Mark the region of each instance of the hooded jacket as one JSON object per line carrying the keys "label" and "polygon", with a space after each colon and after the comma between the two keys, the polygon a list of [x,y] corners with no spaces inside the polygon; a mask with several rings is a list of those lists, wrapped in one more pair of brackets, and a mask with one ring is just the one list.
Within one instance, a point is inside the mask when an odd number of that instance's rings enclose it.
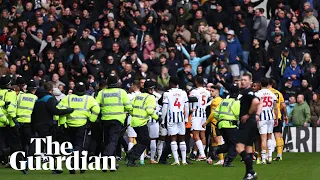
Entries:
{"label": "hooded jacket", "polygon": [[55,115],[63,115],[68,114],[73,112],[73,109],[57,109],[56,106],[58,102],[54,96],[53,96],[47,91],[42,88],[40,88],[36,91],[35,95],[39,98],[38,99],[35,104],[33,113],[32,114],[32,124],[35,125],[49,125],[58,124],[53,119],[54,114]]}

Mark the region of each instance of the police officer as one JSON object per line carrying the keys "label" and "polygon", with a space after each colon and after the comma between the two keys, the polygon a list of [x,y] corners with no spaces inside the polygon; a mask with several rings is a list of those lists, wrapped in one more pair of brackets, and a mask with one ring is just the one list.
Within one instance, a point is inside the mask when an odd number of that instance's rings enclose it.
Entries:
{"label": "police officer", "polygon": [[0,101],[0,162],[4,165],[8,162],[8,158],[5,153],[4,151],[6,148],[6,142],[5,135],[6,126],[9,125],[9,122],[5,114],[4,113],[3,109],[5,105],[5,102],[1,100]]}
{"label": "police officer", "polygon": [[252,79],[252,74],[244,73],[241,78],[241,87],[242,89],[240,101],[240,122],[238,134],[238,142],[236,146],[236,150],[240,155],[245,164],[246,168],[246,172],[244,180],[252,180],[257,179],[257,174],[254,170],[252,164],[253,164],[252,153],[252,148],[253,144],[256,140],[257,133],[257,122],[259,119],[260,115],[255,113],[260,102],[258,98],[254,94],[252,87],[251,89]]}
{"label": "police officer", "polygon": [[[3,111],[10,124],[6,127],[5,132],[5,137],[11,139],[6,141],[8,144],[9,148],[3,149],[2,150],[4,155],[9,155],[14,152],[22,150],[21,141],[20,142],[19,123],[17,122],[16,115],[16,108],[17,96],[16,92],[11,89],[11,77],[6,75],[3,75],[0,80],[0,100],[4,101],[6,103],[5,104]],[[24,159],[23,158],[20,154],[18,158],[17,156],[17,163],[20,164],[19,161]],[[25,174],[29,173],[25,170],[21,171]]]}
{"label": "police officer", "polygon": [[126,113],[132,110],[132,106],[129,99],[128,95],[126,91],[118,87],[118,78],[112,73],[107,79],[107,87],[99,92],[96,98],[97,102],[101,105],[101,117],[103,129],[103,140],[106,144],[103,154],[103,156],[115,156],[116,149],[121,131],[123,125],[126,118]]}
{"label": "police officer", "polygon": [[238,121],[240,110],[240,102],[237,98],[239,91],[239,87],[235,84],[231,87],[230,91],[230,95],[220,103],[220,105],[216,108],[214,116],[218,121],[217,126],[225,142],[223,145],[220,145],[217,154],[224,153],[228,152],[228,153],[225,158],[223,166],[226,167],[234,167],[231,163],[237,155],[236,148],[235,150],[236,144],[236,137]]}
{"label": "police officer", "polygon": [[132,148],[127,154],[128,161],[127,162],[127,166],[136,166],[135,161],[135,160],[139,159],[140,156],[150,143],[149,131],[148,128],[147,124],[149,120],[150,117],[155,120],[162,121],[162,119],[158,117],[158,116],[155,111],[156,105],[156,100],[154,94],[153,96],[154,89],[156,86],[156,84],[150,80],[147,80],[144,85],[144,87],[141,91],[142,93],[137,95],[134,99],[133,102],[133,110],[131,114],[132,118],[130,124],[134,129],[137,134],[137,144],[132,147]]}
{"label": "police officer", "polygon": [[27,93],[22,92],[21,90],[17,97],[17,112],[16,117],[17,115],[17,121],[19,122],[20,126],[19,131],[20,129],[21,143],[22,147],[28,156],[29,154],[29,148],[30,142],[32,135],[31,121],[31,117],[35,103],[37,99],[37,96],[33,94],[35,94],[37,88],[36,84],[32,79],[31,81],[27,83]]}
{"label": "police officer", "polygon": [[[61,100],[57,106],[59,109],[72,108],[75,110],[70,114],[63,117],[65,117],[64,121],[60,116],[60,125],[65,124],[66,128],[65,131],[67,139],[72,143],[73,147],[73,151],[79,151],[80,155],[84,148],[85,142],[88,133],[87,130],[89,122],[95,122],[99,114],[100,110],[99,104],[97,102],[92,96],[85,95],[86,88],[84,82],[80,82],[76,84],[76,85],[74,94],[69,95],[65,97]],[[75,174],[75,170],[69,170],[70,174]],[[85,173],[82,170],[81,173]]]}

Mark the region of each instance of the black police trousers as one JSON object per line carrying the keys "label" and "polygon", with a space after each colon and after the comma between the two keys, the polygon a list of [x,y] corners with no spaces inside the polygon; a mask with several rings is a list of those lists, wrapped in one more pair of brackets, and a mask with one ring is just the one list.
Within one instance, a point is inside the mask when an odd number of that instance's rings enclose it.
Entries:
{"label": "black police trousers", "polygon": [[222,135],[223,138],[225,142],[224,144],[219,146],[219,150],[218,148],[217,154],[223,153],[227,153],[226,157],[225,155],[225,160],[229,162],[232,162],[237,155],[236,146],[237,141],[236,138],[238,131],[236,128],[223,128],[219,130]]}
{"label": "black police trousers", "polygon": [[137,145],[136,143],[128,153],[128,160],[133,161],[134,161],[140,158],[141,155],[150,143],[151,139],[150,141],[148,126],[146,125],[139,127],[134,127],[134,129],[137,134],[137,139],[136,137]]}
{"label": "black police trousers", "polygon": [[[6,126],[8,127],[1,127],[0,130],[0,144],[2,159],[3,160],[11,154],[18,151],[21,151],[22,149],[20,138],[19,128],[17,126],[13,127]],[[17,157],[16,162],[18,166],[19,169],[20,165],[19,161],[20,161],[24,160],[24,157],[19,153]]]}
{"label": "black police trousers", "polygon": [[101,121],[96,122],[92,123],[91,126],[91,139],[89,149],[88,149],[90,156],[99,156],[100,152],[102,154],[105,148],[105,145],[102,144],[103,134],[103,132],[101,126]]}
{"label": "black police trousers", "polygon": [[31,155],[29,154],[30,142],[31,138],[33,137],[31,125],[30,123],[20,123],[20,128],[19,128],[21,144],[22,145],[22,149],[27,155]]}
{"label": "black police trousers", "polygon": [[85,144],[88,139],[87,134],[88,136],[88,131],[85,124],[84,126],[83,126],[77,127],[69,127],[65,129],[65,134],[68,141],[72,143],[73,147],[73,151],[79,151],[80,155],[82,150],[83,152]]}
{"label": "black police trousers", "polygon": [[122,126],[121,122],[117,120],[105,120],[107,121],[103,121],[103,141],[106,146],[105,147],[103,154],[103,156],[114,156],[115,154],[118,143],[119,137],[121,132]]}

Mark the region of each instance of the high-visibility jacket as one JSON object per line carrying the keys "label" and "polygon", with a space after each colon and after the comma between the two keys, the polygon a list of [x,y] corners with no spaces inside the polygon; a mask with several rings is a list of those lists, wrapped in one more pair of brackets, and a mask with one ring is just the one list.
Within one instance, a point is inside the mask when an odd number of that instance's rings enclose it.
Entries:
{"label": "high-visibility jacket", "polygon": [[138,94],[133,101],[133,108],[131,116],[132,116],[131,123],[131,127],[139,127],[143,126],[147,124],[149,120],[149,117],[153,118],[154,120],[158,120],[159,117],[158,116],[155,111],[156,107],[156,101],[155,96],[147,93],[140,93],[142,94]]}
{"label": "high-visibility jacket", "polygon": [[229,99],[224,99],[216,109],[215,112],[214,116],[218,121],[218,127],[219,129],[224,128],[235,128],[238,126],[233,123],[237,123],[235,122],[238,121],[240,112],[240,101],[233,98],[227,98]]}
{"label": "high-visibility jacket", "polygon": [[10,127],[14,127],[15,125],[15,124],[12,119],[16,117],[16,105],[17,97],[16,92],[8,89],[0,89],[0,100],[4,101],[6,103],[10,103],[7,108],[3,108],[3,111],[7,118],[9,122]]}
{"label": "high-visibility jacket", "polygon": [[212,101],[210,107],[211,105],[211,111],[209,116],[207,120],[206,119],[206,124],[210,123],[211,121],[212,125],[211,123],[212,128],[215,128],[215,125],[217,125],[217,121],[215,117],[214,119],[214,114],[216,113],[215,111],[216,109],[220,104],[223,100],[221,97],[215,97]]}
{"label": "high-visibility jacket", "polygon": [[117,120],[124,124],[127,112],[131,111],[132,109],[132,105],[131,105],[129,97],[126,91],[122,89],[118,88],[108,88],[100,91],[97,96],[96,99],[99,104],[101,108],[101,120]]}
{"label": "high-visibility jacket", "polygon": [[73,108],[74,110],[71,114],[60,116],[59,125],[66,124],[67,126],[74,127],[78,127],[86,125],[88,119],[92,122],[95,122],[99,114],[100,110],[100,108],[96,100],[91,96],[86,95],[80,96],[73,94],[72,94],[65,97],[61,100],[57,106],[57,108],[62,109],[69,108]]}
{"label": "high-visibility jacket", "polygon": [[9,123],[9,122],[5,114],[4,113],[4,108],[3,110],[5,103],[5,102],[1,100],[0,101],[0,127],[5,127],[10,124]]}
{"label": "high-visibility jacket", "polygon": [[31,117],[35,103],[38,98],[34,94],[28,93],[20,92],[17,97],[17,111],[16,116],[17,114],[17,121],[20,123],[31,123]]}

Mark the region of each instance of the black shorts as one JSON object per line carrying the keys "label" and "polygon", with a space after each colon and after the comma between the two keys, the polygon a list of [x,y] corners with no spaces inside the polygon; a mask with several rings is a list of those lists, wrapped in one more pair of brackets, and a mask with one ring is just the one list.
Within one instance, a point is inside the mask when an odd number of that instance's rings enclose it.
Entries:
{"label": "black shorts", "polygon": [[249,118],[246,123],[240,123],[239,127],[238,136],[238,141],[236,142],[244,144],[247,146],[253,146],[253,143],[255,143],[257,139],[257,124],[254,118]]}
{"label": "black shorts", "polygon": [[278,126],[274,127],[273,132],[276,133],[282,133],[283,125],[283,120],[279,119],[278,122]]}

